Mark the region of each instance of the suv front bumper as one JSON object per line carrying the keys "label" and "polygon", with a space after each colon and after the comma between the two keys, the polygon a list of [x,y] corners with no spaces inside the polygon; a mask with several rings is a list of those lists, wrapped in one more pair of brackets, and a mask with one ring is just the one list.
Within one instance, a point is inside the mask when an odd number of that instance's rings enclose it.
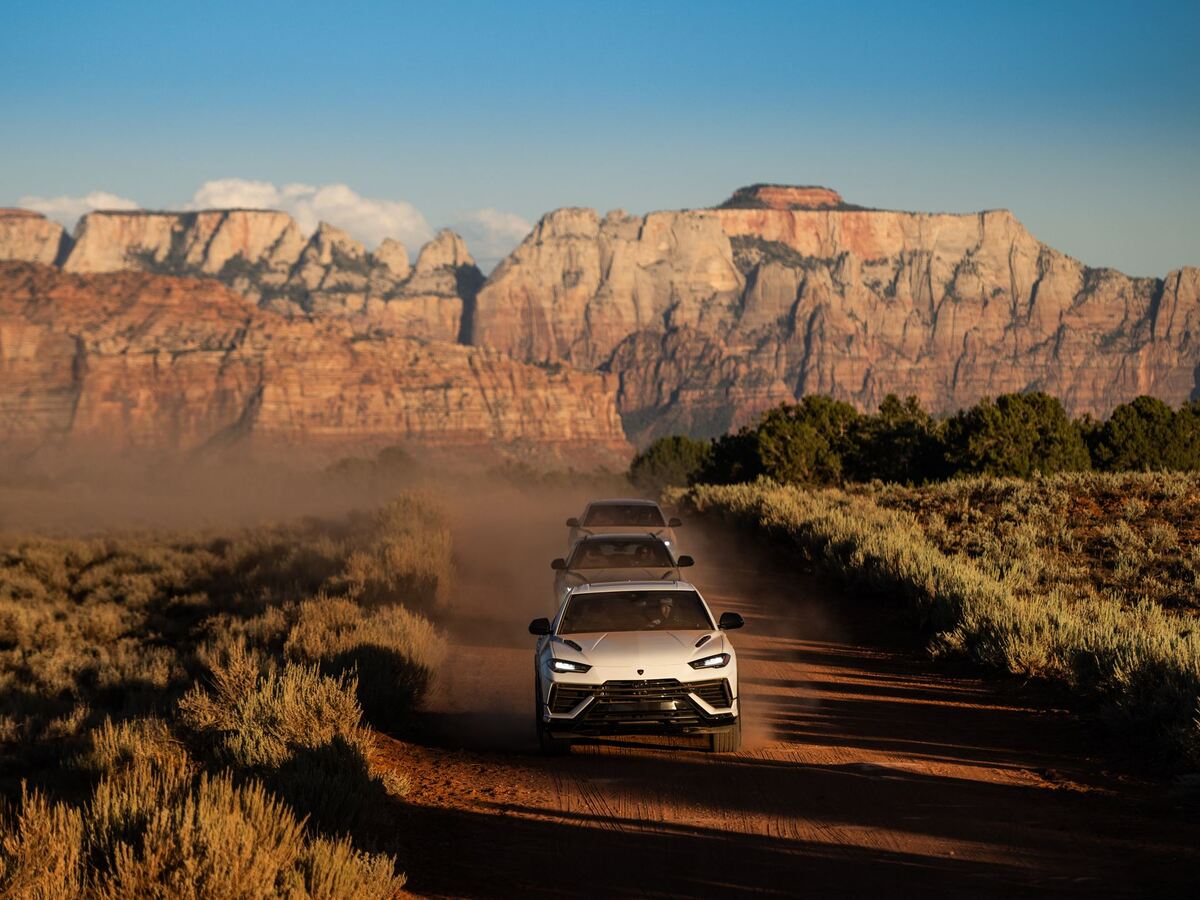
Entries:
{"label": "suv front bumper", "polygon": [[551,684],[548,698],[543,704],[543,726],[553,735],[562,737],[634,734],[702,734],[723,729],[735,723],[738,715],[738,701],[727,677],[684,682],[671,678],[656,679],[612,680],[594,684],[555,681]]}

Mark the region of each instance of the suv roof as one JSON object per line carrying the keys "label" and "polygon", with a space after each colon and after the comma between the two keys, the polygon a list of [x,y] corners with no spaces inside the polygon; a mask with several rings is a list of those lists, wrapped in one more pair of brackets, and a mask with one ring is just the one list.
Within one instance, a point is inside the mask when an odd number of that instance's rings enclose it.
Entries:
{"label": "suv roof", "polygon": [[613,592],[630,590],[643,591],[674,590],[690,589],[697,590],[692,584],[684,581],[629,581],[627,582],[610,582],[582,584],[571,589],[572,594]]}
{"label": "suv roof", "polygon": [[656,507],[659,505],[656,501],[638,498],[634,499],[611,498],[607,499],[596,500],[589,502],[588,507],[599,506],[619,506],[630,505]]}
{"label": "suv roof", "polygon": [[591,542],[606,542],[619,541],[642,542],[653,542],[666,543],[655,534],[644,532],[630,532],[628,533],[617,533],[587,534],[579,538],[576,544]]}

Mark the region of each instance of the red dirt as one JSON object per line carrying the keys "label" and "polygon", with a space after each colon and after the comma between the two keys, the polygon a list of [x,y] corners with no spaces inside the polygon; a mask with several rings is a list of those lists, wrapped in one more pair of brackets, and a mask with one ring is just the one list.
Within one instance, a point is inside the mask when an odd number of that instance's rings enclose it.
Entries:
{"label": "red dirt", "polygon": [[380,754],[414,782],[402,828],[409,891],[421,896],[704,896],[749,894],[837,896],[1193,896],[1200,869],[1200,833],[1195,812],[1167,787],[1108,773],[1088,729],[1067,712],[1043,708],[1038,692],[1007,681],[985,681],[932,665],[906,628],[872,603],[859,603],[801,573],[750,557],[714,563],[728,538],[705,538],[694,529],[680,533],[701,564],[692,572],[715,609],[743,612],[748,627],[733,636],[741,659],[746,748],[732,757],[704,753],[697,740],[612,740],[579,747],[567,758],[543,758],[536,753],[532,724],[532,642],[524,628],[549,597],[550,571],[544,571],[545,595],[493,593],[491,616],[463,615],[458,621],[455,658],[431,707],[422,744],[380,737]]}

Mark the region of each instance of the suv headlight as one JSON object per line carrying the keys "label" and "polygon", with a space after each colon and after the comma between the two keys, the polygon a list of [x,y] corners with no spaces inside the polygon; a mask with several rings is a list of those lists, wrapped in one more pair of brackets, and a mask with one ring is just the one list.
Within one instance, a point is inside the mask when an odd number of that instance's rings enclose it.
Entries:
{"label": "suv headlight", "polygon": [[720,668],[726,666],[732,657],[727,653],[721,653],[690,662],[689,665],[694,669]]}
{"label": "suv headlight", "polygon": [[586,664],[572,661],[557,659],[552,659],[550,663],[550,667],[552,671],[561,672],[569,672],[584,673],[590,670],[591,666]]}

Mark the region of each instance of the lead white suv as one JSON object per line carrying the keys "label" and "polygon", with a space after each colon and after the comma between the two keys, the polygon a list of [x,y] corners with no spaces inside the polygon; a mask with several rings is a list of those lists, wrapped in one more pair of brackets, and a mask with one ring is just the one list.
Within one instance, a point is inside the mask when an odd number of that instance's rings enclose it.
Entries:
{"label": "lead white suv", "polygon": [[539,638],[535,656],[535,693],[537,733],[542,750],[549,754],[568,753],[572,740],[591,736],[637,734],[707,734],[712,752],[734,752],[741,746],[736,653],[725,632],[744,626],[738,613],[724,612],[717,623],[699,591],[687,582],[673,581],[587,584],[570,589],[553,620],[543,618],[532,621],[528,630]]}

